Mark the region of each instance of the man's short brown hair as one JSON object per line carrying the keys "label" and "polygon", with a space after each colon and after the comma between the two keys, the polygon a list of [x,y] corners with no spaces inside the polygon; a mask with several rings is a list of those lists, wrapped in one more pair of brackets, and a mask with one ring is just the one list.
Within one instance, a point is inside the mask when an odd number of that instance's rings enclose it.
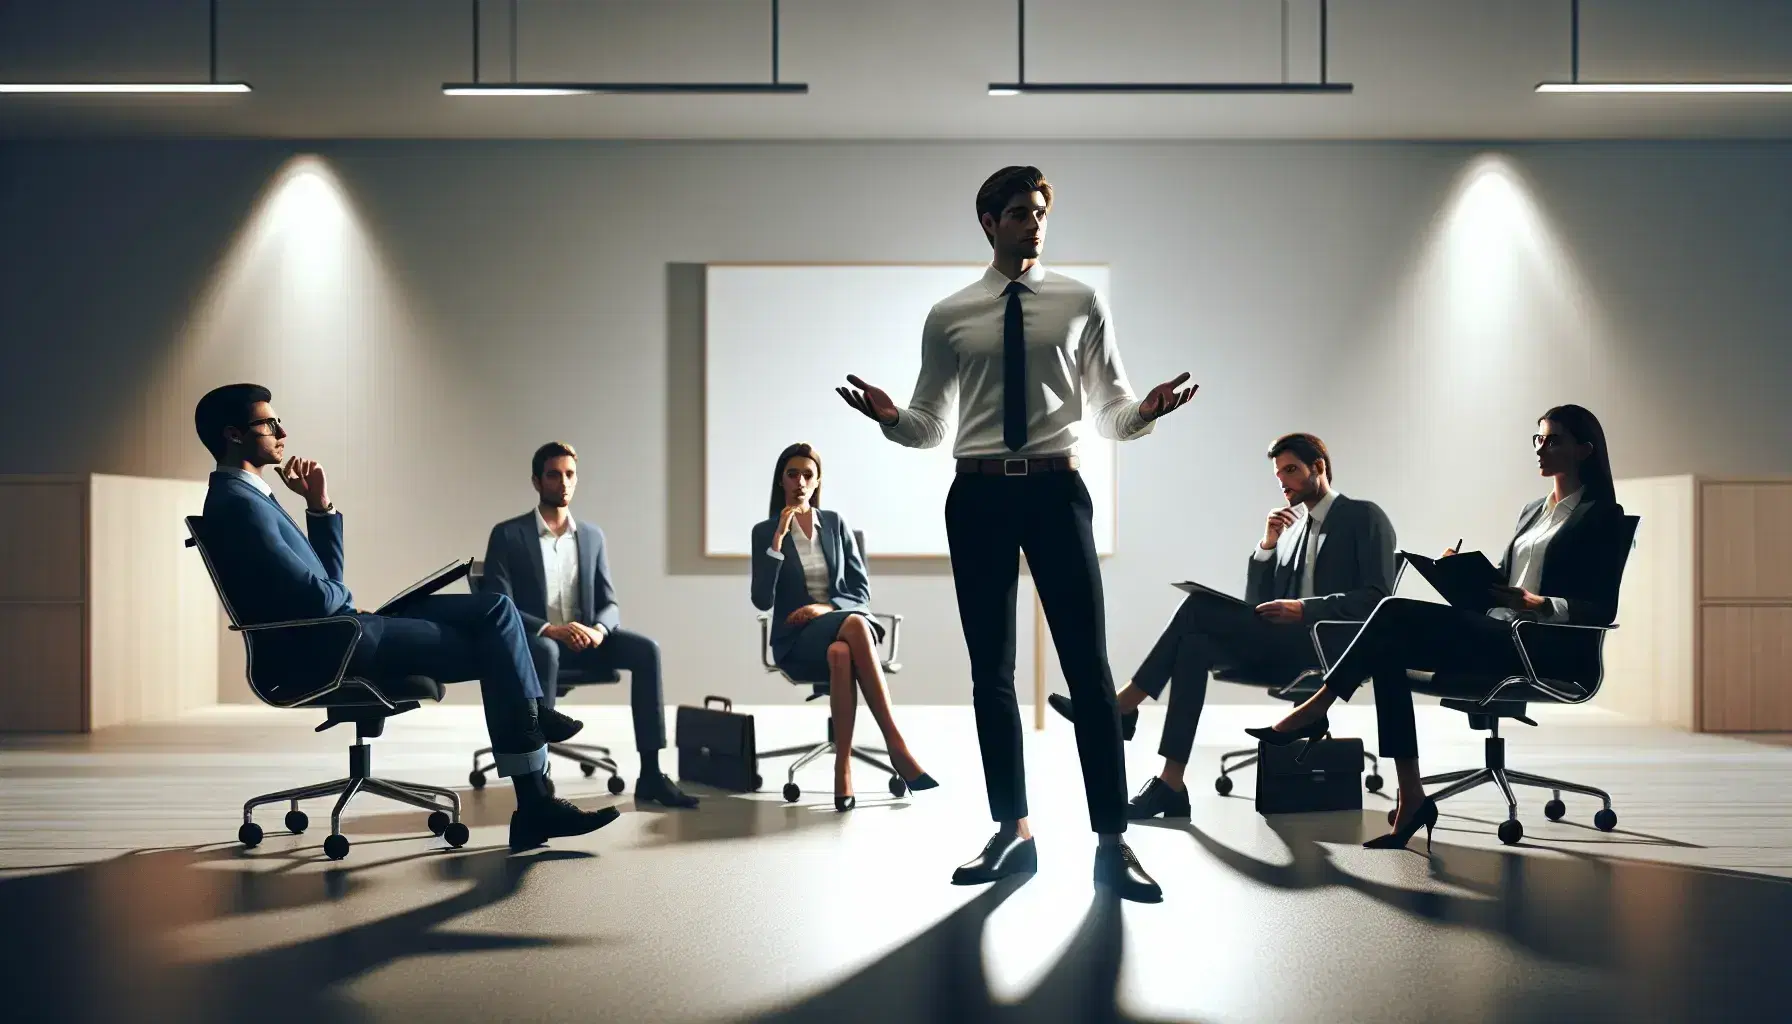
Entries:
{"label": "man's short brown hair", "polygon": [[561,457],[570,457],[577,461],[577,454],[571,445],[558,441],[551,441],[537,448],[532,458],[531,467],[531,478],[540,478],[544,470],[546,462],[551,459]]}
{"label": "man's short brown hair", "polygon": [[1335,482],[1334,466],[1325,443],[1317,436],[1310,433],[1298,432],[1284,435],[1276,440],[1269,448],[1267,455],[1272,460],[1285,452],[1291,453],[1311,470],[1319,461],[1323,460],[1328,480]]}
{"label": "man's short brown hair", "polygon": [[987,214],[999,220],[1003,211],[1016,195],[1025,195],[1036,191],[1041,194],[1049,212],[1053,199],[1053,190],[1040,169],[1034,166],[1011,165],[998,170],[985,181],[977,193],[976,208],[980,225],[983,214]]}

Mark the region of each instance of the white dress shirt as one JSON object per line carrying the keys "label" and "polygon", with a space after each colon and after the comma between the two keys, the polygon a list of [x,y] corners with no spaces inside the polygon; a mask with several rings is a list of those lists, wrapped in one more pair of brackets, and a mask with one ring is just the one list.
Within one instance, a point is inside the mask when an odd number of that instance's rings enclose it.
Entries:
{"label": "white dress shirt", "polygon": [[1300,550],[1301,537],[1307,537],[1300,574],[1298,597],[1302,599],[1315,597],[1314,569],[1320,547],[1324,539],[1321,528],[1339,492],[1332,489],[1309,509],[1302,522],[1279,537],[1276,548],[1264,550],[1259,543],[1252,554],[1257,561],[1266,561],[1274,557],[1284,542],[1295,546],[1290,550]]}
{"label": "white dress shirt", "polygon": [[886,437],[908,447],[936,447],[944,438],[955,399],[959,424],[953,455],[962,458],[1048,457],[1075,454],[1086,406],[1092,407],[1097,431],[1104,437],[1127,441],[1151,431],[1153,424],[1142,416],[1123,370],[1107,306],[1090,286],[1036,264],[1019,278],[1026,348],[1027,444],[1014,453],[1004,443],[1004,333],[1009,279],[992,265],[978,281],[933,306],[923,327],[921,368],[910,404],[898,412],[897,422],[882,427]]}
{"label": "white dress shirt", "polygon": [[[1577,490],[1558,502],[1551,496],[1535,522],[1515,539],[1508,583],[1534,594],[1539,593],[1547,548],[1582,498],[1582,490]],[[1538,617],[1544,622],[1565,622],[1569,619],[1566,598],[1546,597],[1547,607]],[[1496,606],[1488,612],[1492,616],[1507,620],[1517,617],[1517,610]]]}
{"label": "white dress shirt", "polygon": [[579,578],[579,554],[576,522],[569,520],[563,533],[556,535],[537,508],[535,513],[547,587],[546,622],[538,634],[550,626],[566,625],[577,620],[580,607]]}
{"label": "white dress shirt", "polygon": [[[216,468],[222,471],[234,473],[248,482],[267,497],[274,500],[277,506],[278,501],[272,488],[259,473],[243,469],[239,466],[226,466],[220,465]],[[316,511],[306,508],[307,516],[325,516],[335,514],[333,503],[328,509],[321,511]]]}
{"label": "white dress shirt", "polygon": [[824,604],[829,603],[830,587],[830,574],[819,539],[820,520],[818,516],[811,521],[815,534],[805,533],[800,523],[794,520],[789,535],[792,539],[803,572],[805,585],[812,603]]}

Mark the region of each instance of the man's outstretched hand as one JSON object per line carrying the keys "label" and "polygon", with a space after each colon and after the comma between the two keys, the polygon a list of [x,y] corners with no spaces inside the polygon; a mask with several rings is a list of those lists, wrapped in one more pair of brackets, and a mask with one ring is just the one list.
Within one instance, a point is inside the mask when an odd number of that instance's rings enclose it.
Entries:
{"label": "man's outstretched hand", "polygon": [[1140,406],[1140,412],[1144,419],[1151,421],[1168,414],[1189,401],[1198,389],[1199,385],[1192,385],[1182,390],[1177,390],[1190,379],[1190,373],[1184,372],[1172,380],[1161,384],[1153,388]]}
{"label": "man's outstretched hand", "polygon": [[897,423],[898,409],[886,392],[866,382],[854,375],[848,375],[847,380],[852,387],[837,387],[836,392],[851,406],[866,416],[886,425]]}

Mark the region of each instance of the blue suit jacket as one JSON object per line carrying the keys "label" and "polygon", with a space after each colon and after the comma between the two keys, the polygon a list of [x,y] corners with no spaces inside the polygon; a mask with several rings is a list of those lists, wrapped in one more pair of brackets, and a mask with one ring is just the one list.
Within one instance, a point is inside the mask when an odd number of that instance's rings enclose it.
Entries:
{"label": "blue suit jacket", "polygon": [[869,611],[870,590],[866,563],[844,519],[837,512],[817,508],[818,535],[830,574],[829,592],[825,595],[809,594],[793,538],[787,535],[781,548],[782,558],[774,557],[769,550],[777,525],[777,518],[768,519],[752,527],[752,602],[757,609],[772,611],[771,640],[774,655],[781,659],[801,627],[788,626],[786,619],[793,610],[809,603],[830,603],[839,610]]}
{"label": "blue suit jacket", "polygon": [[343,583],[344,559],[343,524],[341,514],[309,515],[303,532],[282,507],[238,474],[220,471],[211,474],[203,513],[207,547],[213,558],[220,585],[241,622],[248,624],[321,617],[353,611],[353,596]]}
{"label": "blue suit jacket", "polygon": [[[485,575],[480,589],[508,595],[516,606],[528,633],[535,634],[547,623],[547,583],[534,511],[493,526],[485,553]],[[620,612],[611,580],[603,531],[593,524],[575,520],[579,560],[579,623],[612,631],[620,627]]]}

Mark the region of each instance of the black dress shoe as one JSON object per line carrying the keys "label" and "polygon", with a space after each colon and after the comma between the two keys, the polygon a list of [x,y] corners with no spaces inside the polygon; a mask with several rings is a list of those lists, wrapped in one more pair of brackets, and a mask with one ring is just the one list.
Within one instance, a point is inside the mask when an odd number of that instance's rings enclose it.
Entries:
{"label": "black dress shoe", "polygon": [[563,743],[568,741],[582,730],[584,723],[551,708],[541,708],[538,712],[538,726],[546,741],[554,743]]}
{"label": "black dress shoe", "polygon": [[1094,880],[1096,884],[1113,889],[1121,898],[1136,902],[1156,903],[1163,899],[1161,887],[1145,872],[1134,853],[1126,843],[1120,842],[1114,845],[1098,847],[1094,864]]}
{"label": "black dress shoe", "polygon": [[996,881],[1014,874],[1035,873],[1037,869],[1036,847],[1032,837],[1022,839],[1018,835],[999,832],[988,841],[978,857],[956,869],[951,882],[957,885],[981,884]]}
{"label": "black dress shoe", "polygon": [[645,775],[638,778],[636,785],[636,802],[652,802],[671,808],[693,808],[698,806],[699,799],[683,792],[667,774],[659,773],[651,776]]}
{"label": "black dress shoe", "polygon": [[1191,814],[1190,798],[1186,790],[1178,791],[1159,778],[1154,777],[1145,784],[1136,796],[1129,801],[1126,812],[1127,820],[1144,820],[1158,816],[1188,818]]}
{"label": "black dress shoe", "polygon": [[514,812],[510,823],[509,844],[512,851],[519,851],[539,846],[552,838],[582,835],[596,830],[616,820],[620,814],[613,806],[585,812],[567,801],[554,797],[528,803]]}
{"label": "black dress shoe", "polygon": [[[1073,701],[1067,696],[1052,693],[1048,698],[1048,704],[1064,718],[1074,722]],[[1138,723],[1138,711],[1120,714],[1123,741],[1129,741],[1133,739]]]}

